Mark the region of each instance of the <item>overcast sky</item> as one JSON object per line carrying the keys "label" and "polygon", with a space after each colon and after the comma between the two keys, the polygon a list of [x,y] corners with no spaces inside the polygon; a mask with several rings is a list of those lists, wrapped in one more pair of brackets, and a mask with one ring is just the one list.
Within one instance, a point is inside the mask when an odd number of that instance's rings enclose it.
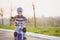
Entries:
{"label": "overcast sky", "polygon": [[11,13],[13,13],[12,16],[18,15],[17,14],[16,10],[18,7],[22,7],[24,11],[23,10],[23,15],[27,17],[32,17],[33,15],[32,2],[33,1],[34,4],[36,9],[35,11],[36,15],[36,17],[41,17],[43,15],[48,16],[46,17],[50,16],[54,16],[52,17],[59,16],[60,16],[60,0],[4,0],[0,0],[0,8],[3,8],[4,10],[4,17],[6,17],[10,16],[10,8],[12,3],[13,12]]}

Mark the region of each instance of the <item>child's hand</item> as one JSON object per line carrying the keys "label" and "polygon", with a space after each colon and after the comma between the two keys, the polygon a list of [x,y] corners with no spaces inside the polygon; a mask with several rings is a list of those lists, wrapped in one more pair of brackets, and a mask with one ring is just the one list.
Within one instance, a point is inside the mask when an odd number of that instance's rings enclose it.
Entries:
{"label": "child's hand", "polygon": [[13,17],[10,18],[13,19]]}
{"label": "child's hand", "polygon": [[14,21],[14,19],[15,18],[11,17],[10,21]]}
{"label": "child's hand", "polygon": [[24,22],[26,23],[30,23],[30,20],[28,19]]}

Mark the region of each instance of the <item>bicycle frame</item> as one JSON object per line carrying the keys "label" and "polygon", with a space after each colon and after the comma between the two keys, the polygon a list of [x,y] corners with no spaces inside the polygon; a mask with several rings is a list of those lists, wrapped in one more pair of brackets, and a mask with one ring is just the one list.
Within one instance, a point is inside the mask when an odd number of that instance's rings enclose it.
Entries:
{"label": "bicycle frame", "polygon": [[23,34],[20,29],[19,32],[18,31],[16,38],[15,36],[15,40],[23,40]]}

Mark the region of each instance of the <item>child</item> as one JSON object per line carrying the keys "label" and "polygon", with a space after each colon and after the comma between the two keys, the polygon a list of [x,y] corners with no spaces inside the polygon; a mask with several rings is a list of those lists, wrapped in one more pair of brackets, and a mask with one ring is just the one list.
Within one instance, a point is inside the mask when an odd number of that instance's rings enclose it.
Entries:
{"label": "child", "polygon": [[17,8],[17,13],[19,14],[14,17],[13,18],[16,24],[16,29],[14,33],[15,38],[20,29],[23,31],[23,40],[26,39],[26,36],[25,32],[26,34],[25,22],[26,21],[27,21],[26,17],[24,17],[22,13],[23,11],[23,10],[21,7]]}

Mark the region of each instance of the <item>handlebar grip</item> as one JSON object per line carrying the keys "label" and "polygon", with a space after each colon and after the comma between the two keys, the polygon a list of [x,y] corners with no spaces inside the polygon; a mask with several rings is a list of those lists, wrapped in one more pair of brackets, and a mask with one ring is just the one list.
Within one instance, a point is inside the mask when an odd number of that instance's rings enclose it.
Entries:
{"label": "handlebar grip", "polygon": [[13,19],[13,17],[10,18]]}

